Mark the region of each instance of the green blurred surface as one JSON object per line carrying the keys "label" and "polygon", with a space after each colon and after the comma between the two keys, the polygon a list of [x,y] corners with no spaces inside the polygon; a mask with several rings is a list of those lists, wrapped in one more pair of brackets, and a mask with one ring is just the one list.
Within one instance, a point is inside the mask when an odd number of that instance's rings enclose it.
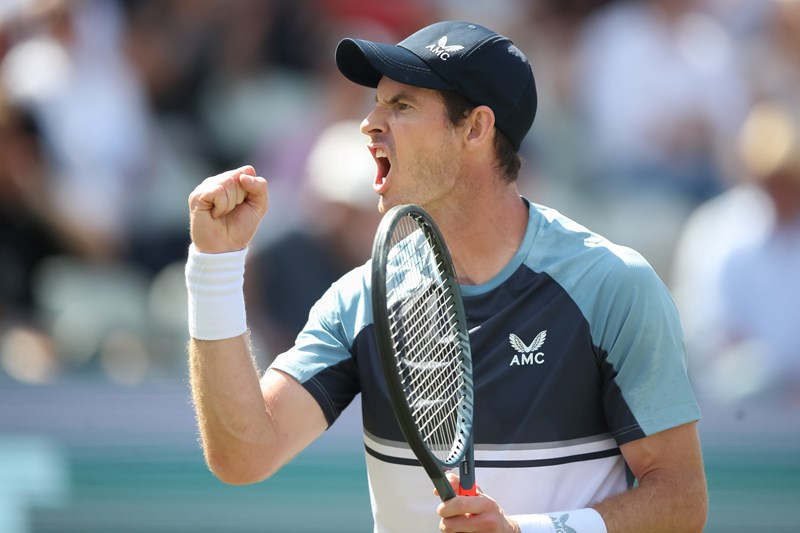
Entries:
{"label": "green blurred surface", "polygon": [[290,532],[322,531],[343,532],[371,531],[370,504],[362,456],[303,454],[268,481],[248,486],[228,486],[216,480],[203,464],[199,452],[179,454],[172,451],[151,451],[145,456],[135,449],[112,454],[99,450],[93,454],[84,452],[70,461],[71,486],[68,505],[53,507],[39,507],[32,510],[31,531],[38,533],[165,532],[247,532],[251,531]]}
{"label": "green blurred surface", "polygon": [[[84,452],[70,460],[71,485],[68,504],[56,507],[36,507],[31,510],[31,530],[36,533],[166,532],[243,532],[247,531],[296,532],[316,531],[355,532],[371,530],[369,499],[362,455],[305,453],[268,481],[250,486],[228,486],[217,481],[203,465],[199,452],[149,451],[145,456],[138,450]],[[707,532],[798,531],[800,524],[800,453],[787,452],[764,454],[710,450],[705,453],[711,505]]]}
{"label": "green blurred surface", "polygon": [[736,452],[707,450],[705,454],[706,470],[708,480],[710,511],[706,531],[711,533],[764,531],[777,532],[800,532],[800,452],[762,453],[756,452]]}

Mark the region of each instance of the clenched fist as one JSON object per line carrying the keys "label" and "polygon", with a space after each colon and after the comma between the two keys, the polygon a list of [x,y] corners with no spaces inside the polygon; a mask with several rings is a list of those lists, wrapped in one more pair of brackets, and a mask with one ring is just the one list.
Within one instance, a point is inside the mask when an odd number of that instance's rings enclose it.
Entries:
{"label": "clenched fist", "polygon": [[222,253],[244,249],[249,245],[268,206],[268,193],[267,182],[263,177],[257,176],[254,168],[248,165],[235,170],[231,170],[206,179],[191,193],[188,200],[190,215],[190,230],[191,238],[197,250],[206,253]]}

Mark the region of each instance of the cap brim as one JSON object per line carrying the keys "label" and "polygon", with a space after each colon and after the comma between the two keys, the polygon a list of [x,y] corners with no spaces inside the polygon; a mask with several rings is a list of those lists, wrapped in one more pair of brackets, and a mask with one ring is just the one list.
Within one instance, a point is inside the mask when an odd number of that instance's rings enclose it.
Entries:
{"label": "cap brim", "polygon": [[434,89],[449,89],[453,88],[437,74],[430,69],[425,62],[412,52],[400,46],[374,42],[358,39],[343,39],[338,45],[335,54],[337,66],[342,74],[350,80],[357,84],[375,88],[383,76],[408,85]]}

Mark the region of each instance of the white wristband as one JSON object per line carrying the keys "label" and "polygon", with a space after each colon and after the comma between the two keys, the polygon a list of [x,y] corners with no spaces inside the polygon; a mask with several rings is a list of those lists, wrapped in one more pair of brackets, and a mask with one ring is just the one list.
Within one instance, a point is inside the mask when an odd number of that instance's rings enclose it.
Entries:
{"label": "white wristband", "polygon": [[190,245],[185,272],[188,295],[188,324],[190,336],[200,340],[217,340],[235,337],[246,332],[247,327],[243,288],[244,271],[247,249],[227,253],[211,254],[198,252],[194,244]]}
{"label": "white wristband", "polygon": [[606,526],[600,514],[592,508],[581,509],[555,513],[520,515],[509,516],[519,524],[521,533],[565,533],[573,531],[577,533],[607,533]]}

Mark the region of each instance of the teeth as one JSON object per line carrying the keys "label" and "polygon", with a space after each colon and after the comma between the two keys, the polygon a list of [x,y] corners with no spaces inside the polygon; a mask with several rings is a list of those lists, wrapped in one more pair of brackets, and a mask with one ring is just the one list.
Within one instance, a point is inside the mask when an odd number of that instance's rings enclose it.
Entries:
{"label": "teeth", "polygon": [[381,158],[385,158],[388,157],[387,153],[381,148],[377,148],[375,151],[375,157]]}

